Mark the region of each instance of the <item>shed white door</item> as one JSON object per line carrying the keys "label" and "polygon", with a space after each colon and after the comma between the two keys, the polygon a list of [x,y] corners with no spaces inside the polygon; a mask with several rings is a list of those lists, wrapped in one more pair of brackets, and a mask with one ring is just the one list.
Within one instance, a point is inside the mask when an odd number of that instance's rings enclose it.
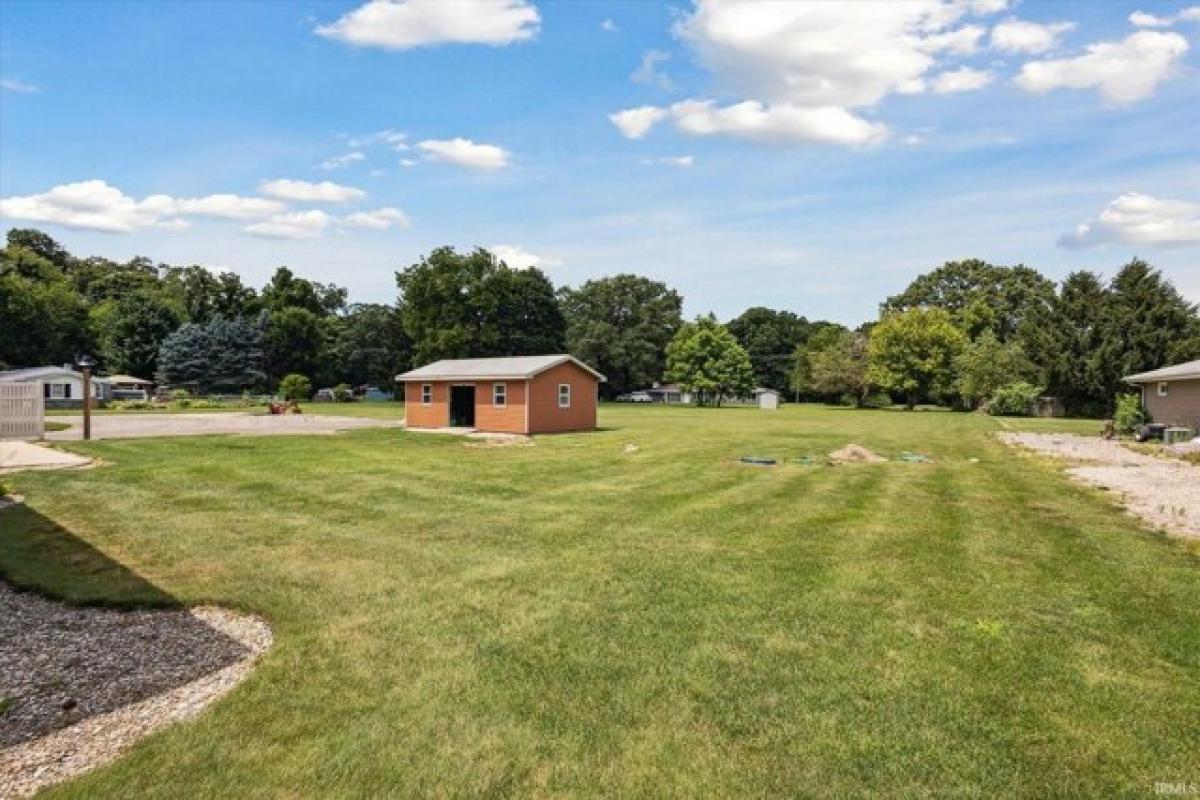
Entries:
{"label": "shed white door", "polygon": [[35,382],[25,383],[19,382],[0,382],[0,439],[41,439],[44,433],[44,406],[41,383]]}

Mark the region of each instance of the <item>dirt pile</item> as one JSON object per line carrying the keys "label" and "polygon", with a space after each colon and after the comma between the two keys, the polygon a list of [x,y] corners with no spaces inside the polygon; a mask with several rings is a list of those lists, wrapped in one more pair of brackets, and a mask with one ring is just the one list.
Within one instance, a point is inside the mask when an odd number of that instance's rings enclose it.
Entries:
{"label": "dirt pile", "polygon": [[832,464],[867,463],[880,463],[887,460],[859,444],[852,443],[828,454]]}

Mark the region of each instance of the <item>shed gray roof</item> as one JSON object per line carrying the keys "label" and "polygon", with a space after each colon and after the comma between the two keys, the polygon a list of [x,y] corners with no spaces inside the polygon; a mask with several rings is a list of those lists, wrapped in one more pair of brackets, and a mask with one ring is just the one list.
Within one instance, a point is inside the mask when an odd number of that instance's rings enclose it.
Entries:
{"label": "shed gray roof", "polygon": [[1132,383],[1142,383],[1159,381],[1180,380],[1200,379],[1200,360],[1196,360],[1124,377],[1124,381]]}
{"label": "shed gray roof", "polygon": [[605,376],[574,357],[566,354],[466,359],[440,360],[396,376],[397,381],[438,380],[494,380],[505,379],[520,380],[527,379],[564,363],[572,362],[602,381],[606,380]]}

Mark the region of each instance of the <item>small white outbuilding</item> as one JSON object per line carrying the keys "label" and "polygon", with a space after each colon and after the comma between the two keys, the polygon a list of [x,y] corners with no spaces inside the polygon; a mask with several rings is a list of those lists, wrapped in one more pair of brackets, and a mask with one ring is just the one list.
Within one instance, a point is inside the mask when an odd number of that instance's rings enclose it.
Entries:
{"label": "small white outbuilding", "polygon": [[779,404],[779,393],[773,389],[765,388],[755,388],[754,393],[759,409],[776,410]]}

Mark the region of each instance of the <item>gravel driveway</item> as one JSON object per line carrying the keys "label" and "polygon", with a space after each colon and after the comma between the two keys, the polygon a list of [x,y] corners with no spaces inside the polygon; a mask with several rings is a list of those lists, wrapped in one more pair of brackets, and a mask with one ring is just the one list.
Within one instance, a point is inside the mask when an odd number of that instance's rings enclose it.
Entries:
{"label": "gravel driveway", "polygon": [[1117,441],[1063,434],[1025,433],[1002,433],[999,438],[1007,444],[1026,447],[1040,453],[1081,463],[1066,469],[1067,473],[1077,481],[1119,493],[1127,509],[1154,527],[1189,536],[1200,536],[1200,468],[1176,459],[1155,457],[1130,450]]}
{"label": "gravel driveway", "polygon": [[[264,435],[330,434],[351,429],[381,427],[400,427],[403,423],[397,420],[303,414],[274,416],[258,412],[216,412],[212,413],[168,414],[99,414],[92,417],[92,439],[109,439],[230,434]],[[67,430],[47,432],[47,440],[78,440],[82,438],[82,416],[51,417],[53,422],[64,422],[73,426]]]}
{"label": "gravel driveway", "polygon": [[170,723],[196,715],[208,703],[229,691],[249,673],[255,658],[271,644],[271,631],[263,620],[217,608],[151,611],[126,611],[71,607],[0,584],[0,797],[28,796],[43,786],[71,777],[114,759],[138,739]]}

